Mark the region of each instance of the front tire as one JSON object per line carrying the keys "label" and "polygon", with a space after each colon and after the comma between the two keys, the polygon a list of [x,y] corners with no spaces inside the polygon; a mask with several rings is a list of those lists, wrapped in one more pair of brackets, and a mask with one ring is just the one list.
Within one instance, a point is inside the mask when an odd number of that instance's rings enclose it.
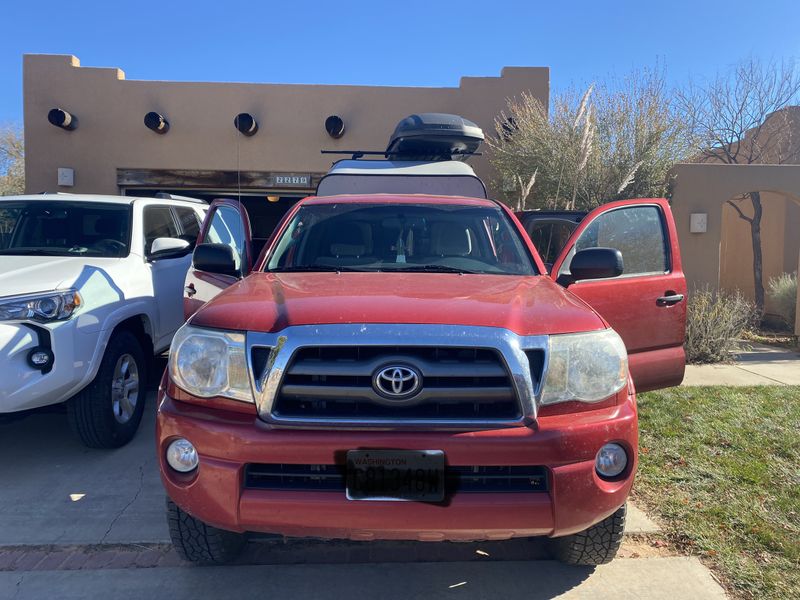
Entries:
{"label": "front tire", "polygon": [[131,331],[121,330],[112,334],[94,381],[66,403],[69,424],[85,445],[92,448],[118,448],[128,443],[134,436],[141,421],[144,409],[147,380],[147,361],[141,343]]}
{"label": "front tire", "polygon": [[623,538],[626,512],[625,504],[611,515],[602,521],[583,531],[578,533],[551,540],[551,545],[554,556],[562,562],[572,565],[583,565],[592,566],[610,563],[619,549]]}
{"label": "front tire", "polygon": [[206,524],[188,514],[167,497],[167,517],[171,540],[180,557],[187,561],[200,565],[220,565],[229,563],[240,555],[246,540],[243,534],[222,530]]}

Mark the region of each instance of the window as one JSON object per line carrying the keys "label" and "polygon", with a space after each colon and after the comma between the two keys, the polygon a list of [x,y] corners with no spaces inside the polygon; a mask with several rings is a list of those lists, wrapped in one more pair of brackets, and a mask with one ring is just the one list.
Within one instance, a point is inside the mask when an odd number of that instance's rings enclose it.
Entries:
{"label": "window", "polygon": [[438,203],[393,205],[386,204],[327,203],[304,205],[292,219],[278,242],[267,267],[269,271],[322,271],[329,270],[447,272],[528,275],[536,273],[520,238],[503,213],[496,207]]}
{"label": "window", "polygon": [[149,255],[154,240],[158,238],[177,238],[179,234],[169,206],[147,206],[144,210],[145,253]]}
{"label": "window", "polygon": [[244,257],[244,247],[245,241],[242,220],[239,213],[233,208],[226,206],[220,206],[214,211],[205,240],[207,243],[218,243],[230,246],[234,252],[234,258],[237,269],[241,269]]}
{"label": "window", "polygon": [[174,207],[182,232],[179,238],[189,241],[193,247],[196,243],[200,229],[200,222],[196,212],[192,209],[187,207]]}
{"label": "window", "polygon": [[59,201],[33,200],[28,202],[6,201],[0,202],[0,254],[15,255],[32,255],[125,257],[129,251],[131,206],[122,204]]}
{"label": "window", "polygon": [[527,232],[545,264],[550,268],[567,242],[577,226],[577,222],[561,219],[547,219],[543,220],[530,220],[525,224]]}
{"label": "window", "polygon": [[609,211],[598,216],[583,232],[577,241],[575,247],[576,252],[587,248],[604,247],[617,249],[622,253],[624,268],[623,276],[663,273],[669,269],[665,237],[660,208],[653,206],[631,206]]}

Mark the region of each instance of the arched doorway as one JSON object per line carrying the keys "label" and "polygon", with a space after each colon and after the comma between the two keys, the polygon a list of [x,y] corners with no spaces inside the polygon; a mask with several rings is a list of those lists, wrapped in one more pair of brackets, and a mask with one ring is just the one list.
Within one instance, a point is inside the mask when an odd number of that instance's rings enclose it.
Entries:
{"label": "arched doorway", "polygon": [[[727,201],[742,198],[750,191],[758,191],[763,195],[764,219],[777,224],[762,226],[762,248],[768,244],[764,283],[776,273],[782,263],[781,272],[792,272],[798,267],[798,238],[800,234],[800,214],[797,209],[800,199],[800,165],[775,165],[761,164],[739,165],[700,163],[683,163],[675,166],[671,172],[672,182],[671,206],[679,236],[685,276],[690,290],[708,286],[712,289],[740,287],[746,295],[753,297],[753,278],[752,245],[748,223],[740,219],[735,209]],[[751,202],[739,200],[739,206],[746,216],[752,216],[752,207],[749,212],[744,209]],[[692,221],[697,216],[703,227],[692,227]],[[800,320],[796,321],[795,333],[800,335]],[[777,249],[779,239],[783,241],[783,251]]]}

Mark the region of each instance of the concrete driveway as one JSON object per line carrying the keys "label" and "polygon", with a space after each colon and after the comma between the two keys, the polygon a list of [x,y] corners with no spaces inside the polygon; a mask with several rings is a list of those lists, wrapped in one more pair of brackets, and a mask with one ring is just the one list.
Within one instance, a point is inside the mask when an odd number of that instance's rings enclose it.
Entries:
{"label": "concrete driveway", "polygon": [[[593,569],[567,567],[550,560],[541,541],[521,540],[487,543],[444,544],[404,542],[357,543],[340,541],[274,540],[253,543],[236,566],[197,569],[181,562],[170,547],[164,514],[164,497],[154,453],[154,395],[151,391],[141,429],[129,446],[113,451],[86,450],[72,435],[62,414],[34,414],[18,421],[0,424],[0,560],[0,598],[64,598],[215,598],[233,594],[238,598],[342,598],[375,596],[386,598],[448,597],[475,598],[497,597],[518,598],[725,598],[723,591],[696,558],[656,555],[634,559],[639,553],[629,549],[609,565]],[[637,541],[657,527],[634,508],[628,529]]]}

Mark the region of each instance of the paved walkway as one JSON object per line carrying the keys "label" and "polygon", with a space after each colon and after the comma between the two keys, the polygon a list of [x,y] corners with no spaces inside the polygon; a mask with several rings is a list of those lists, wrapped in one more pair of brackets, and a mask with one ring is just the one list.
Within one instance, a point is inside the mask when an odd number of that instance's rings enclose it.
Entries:
{"label": "paved walkway", "polygon": [[749,348],[738,355],[733,363],[720,365],[687,365],[684,379],[681,385],[690,386],[710,385],[729,386],[782,385],[800,385],[800,353],[779,347],[756,344],[749,344]]}
{"label": "paved walkway", "polygon": [[482,598],[525,599],[662,600],[698,599],[724,600],[725,594],[709,573],[696,558],[667,557],[646,559],[619,559],[596,569],[570,567],[549,561],[506,561],[346,564],[325,564],[186,568],[124,569],[0,573],[0,599],[26,600],[48,598],[64,600],[96,600],[138,598],[162,598],[195,600],[207,598],[321,599],[375,598],[405,600],[439,598],[477,599]]}

